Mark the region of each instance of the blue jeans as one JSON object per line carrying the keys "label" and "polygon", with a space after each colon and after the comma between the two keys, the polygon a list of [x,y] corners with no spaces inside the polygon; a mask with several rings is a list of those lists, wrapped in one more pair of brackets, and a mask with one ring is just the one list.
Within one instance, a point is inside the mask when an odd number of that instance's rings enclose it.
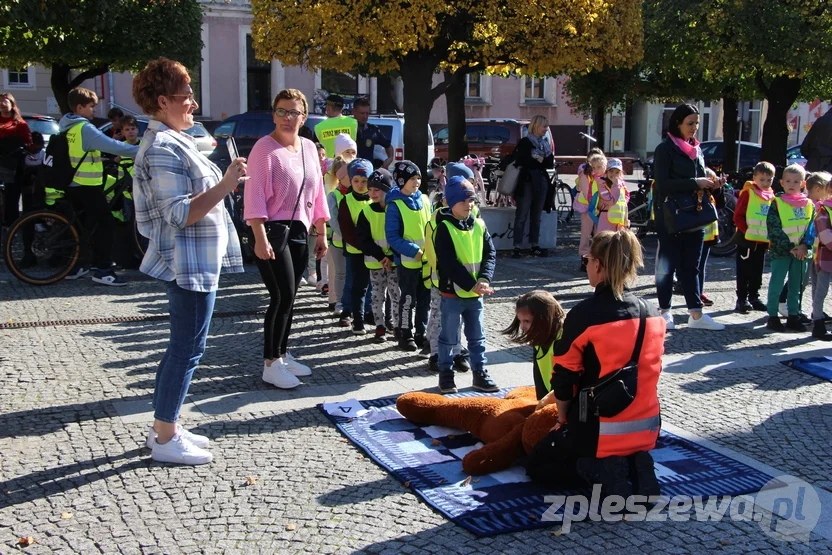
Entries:
{"label": "blue jeans", "polygon": [[702,305],[700,294],[700,262],[702,254],[704,239],[704,229],[686,233],[668,234],[662,230],[658,230],[659,244],[656,257],[656,271],[655,280],[660,310],[667,310],[671,308],[673,280],[674,271],[677,274],[683,289],[688,310],[701,311]]}
{"label": "blue jeans", "polygon": [[483,297],[471,298],[443,297],[440,302],[440,330],[438,344],[438,361],[441,372],[452,372],[453,356],[454,347],[459,343],[460,317],[464,325],[464,331],[466,336],[472,370],[476,372],[483,370],[487,360],[485,356],[486,345],[483,321]]}
{"label": "blue jeans", "polygon": [[154,414],[155,419],[170,423],[177,422],[195,369],[204,353],[216,296],[216,291],[206,293],[187,290],[178,286],[174,280],[166,284],[170,318],[170,342],[157,370],[153,400]]}
{"label": "blue jeans", "polygon": [[[352,255],[346,252],[346,247],[340,253],[336,253],[336,256],[343,256],[346,260],[345,265],[346,273],[345,271],[344,288],[341,297],[342,312],[352,315],[353,309],[352,295],[353,283],[353,274],[350,259]],[[365,306],[372,306],[371,296],[372,288],[370,283],[365,296]]]}

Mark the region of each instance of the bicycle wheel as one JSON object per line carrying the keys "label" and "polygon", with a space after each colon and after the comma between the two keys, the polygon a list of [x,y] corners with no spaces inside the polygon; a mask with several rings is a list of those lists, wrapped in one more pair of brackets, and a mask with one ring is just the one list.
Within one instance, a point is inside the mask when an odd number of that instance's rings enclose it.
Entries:
{"label": "bicycle wheel", "polygon": [[562,219],[566,224],[570,221],[574,212],[571,188],[559,179],[556,184],[555,195],[555,204],[559,219]]}
{"label": "bicycle wheel", "polygon": [[724,207],[718,210],[718,232],[719,232],[717,244],[711,247],[711,254],[718,257],[726,257],[734,255],[737,251],[738,247],[735,241],[735,236],[737,233],[733,220],[735,204],[735,200],[726,198],[726,203]]}
{"label": "bicycle wheel", "polygon": [[637,237],[642,238],[649,232],[650,222],[650,216],[646,200],[639,198],[634,194],[628,204],[628,218],[630,222],[630,228],[636,233]]}
{"label": "bicycle wheel", "polygon": [[147,251],[148,245],[148,239],[143,236],[138,230],[137,223],[134,218],[133,225],[133,237],[135,245],[142,257],[144,256]]}
{"label": "bicycle wheel", "polygon": [[16,220],[10,228],[5,241],[4,259],[11,272],[21,281],[34,285],[46,285],[54,283],[65,277],[79,260],[81,240],[79,232],[65,216],[57,212],[45,210],[28,213]]}

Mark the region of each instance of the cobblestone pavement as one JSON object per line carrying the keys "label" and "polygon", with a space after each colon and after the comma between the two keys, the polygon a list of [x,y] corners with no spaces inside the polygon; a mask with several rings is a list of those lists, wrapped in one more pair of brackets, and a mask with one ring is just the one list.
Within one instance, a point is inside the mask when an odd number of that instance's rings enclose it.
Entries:
{"label": "cobblestone pavement", "polygon": [[[244,274],[223,277],[207,351],[193,383],[184,415],[186,426],[211,437],[214,463],[193,469],[152,463],[143,447],[155,369],[166,343],[165,300],[159,284],[130,272],[131,285],[114,290],[82,280],[39,289],[17,282],[0,266],[0,271],[0,381],[0,553],[16,552],[18,537],[35,537],[29,553],[285,553],[299,551],[314,553],[533,553],[537,552],[706,553],[710,552],[809,553],[832,552],[832,542],[813,534],[811,543],[787,543],[765,536],[756,523],[712,522],[577,523],[569,534],[557,536],[549,529],[478,539],[444,519],[346,441],[314,405],[326,396],[368,398],[436,385],[423,360],[351,335],[327,316],[322,299],[305,287],[298,300],[291,349],[316,371],[294,392],[281,392],[261,382],[261,315],[266,296],[253,265]],[[765,334],[762,314],[733,315],[733,259],[712,259],[705,290],[716,302],[711,313],[730,324],[723,333],[686,330],[681,309],[676,313],[677,330],[669,333],[660,390],[664,421],[823,488],[832,489],[832,384],[778,364],[789,357],[831,354],[827,346],[803,335]],[[552,257],[542,260],[499,258],[494,296],[486,302],[487,337],[496,380],[502,385],[531,382],[530,349],[510,345],[498,332],[511,320],[515,296],[538,286],[554,292],[568,309],[591,291],[584,276],[579,274],[573,226]],[[654,299],[651,274],[655,240],[646,239],[648,263],[635,289]],[[96,324],[69,320],[139,317],[137,321]],[[14,324],[51,321],[58,325],[14,328]],[[256,477],[256,485],[246,486],[248,476]]]}

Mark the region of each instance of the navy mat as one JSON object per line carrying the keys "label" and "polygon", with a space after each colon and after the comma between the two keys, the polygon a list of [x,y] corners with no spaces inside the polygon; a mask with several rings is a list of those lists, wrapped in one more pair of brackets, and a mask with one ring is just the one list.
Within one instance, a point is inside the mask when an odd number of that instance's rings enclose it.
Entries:
{"label": "navy mat", "polygon": [[[394,397],[360,402],[371,411],[358,419],[327,415],[344,435],[361,448],[376,462],[408,486],[448,519],[481,537],[557,525],[561,523],[539,520],[550,504],[544,502],[545,495],[591,494],[587,489],[555,489],[530,482],[522,467],[515,467],[496,473],[471,479],[463,473],[461,459],[469,452],[482,445],[468,433],[438,426],[420,427],[403,418],[396,409]],[[716,496],[745,494],[758,491],[771,477],[733,459],[669,433],[662,431],[656,449],[651,452],[663,495]],[[475,392],[466,392],[448,396],[457,397],[488,395]],[[503,391],[494,396],[506,395]]]}
{"label": "navy mat", "polygon": [[782,362],[783,364],[825,380],[832,381],[832,357],[813,357],[811,358],[797,358]]}

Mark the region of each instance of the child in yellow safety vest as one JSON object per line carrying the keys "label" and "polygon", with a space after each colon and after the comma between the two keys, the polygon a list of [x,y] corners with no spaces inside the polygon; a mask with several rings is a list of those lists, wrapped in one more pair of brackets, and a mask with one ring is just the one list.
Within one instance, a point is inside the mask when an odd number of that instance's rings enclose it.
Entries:
{"label": "child in yellow safety vest", "polygon": [[534,350],[534,382],[538,401],[551,392],[551,380],[553,368],[553,354],[556,341],[561,338],[565,316],[565,311],[551,293],[543,290],[534,290],[519,297],[515,307],[515,317],[511,324],[502,332],[515,342],[532,346]]}
{"label": "child in yellow safety vest", "polygon": [[769,239],[766,222],[767,216],[774,197],[772,186],[775,171],[774,166],[767,162],[760,162],[755,167],[753,173],[753,182],[747,184],[740,192],[735,209],[733,220],[737,230],[736,287],[737,301],[734,311],[744,314],[752,310],[763,311],[767,310],[767,304],[760,299],[765,254],[769,247]]}
{"label": "child in yellow safety vest", "polygon": [[[713,301],[704,292],[704,284],[706,273],[706,267],[711,248],[718,243],[719,226],[719,222],[715,221],[705,228],[705,234],[699,268],[699,293],[703,306],[713,306]],[[718,180],[718,177],[712,169],[705,167],[705,176],[714,180]],[[718,198],[721,202],[722,191],[716,191],[711,197],[711,202],[716,206]]]}
{"label": "child in yellow safety vest", "polygon": [[[370,202],[367,185],[369,176],[373,173],[372,163],[365,159],[355,159],[348,166],[351,187],[340,201],[338,212],[338,222],[344,242],[344,251],[346,255],[348,267],[352,277],[350,291],[350,306],[352,313],[352,330],[354,334],[359,335],[366,333],[364,324],[365,318],[365,299],[369,284],[369,271],[364,262],[364,255],[359,247],[356,227],[360,213]],[[346,286],[344,295],[347,295]]]}
{"label": "child in yellow safety vest", "polygon": [[[771,270],[768,294],[768,313],[769,317],[766,327],[774,331],[786,331],[805,332],[807,327],[799,320],[800,304],[800,294],[803,281],[807,273],[815,238],[815,207],[805,193],[805,169],[797,164],[792,164],[784,169],[781,179],[783,193],[774,199],[767,214],[767,227],[770,244]],[[779,318],[778,309],[780,292],[787,275],[789,280],[787,303],[788,316],[785,327]]]}
{"label": "child in yellow safety vest", "polygon": [[469,351],[473,377],[473,387],[481,391],[495,391],[499,389],[485,368],[486,358],[485,330],[483,324],[483,296],[493,292],[490,286],[496,261],[496,252],[484,221],[472,214],[476,193],[473,184],[460,176],[455,176],[448,180],[445,192],[448,208],[442,209],[437,216],[435,243],[440,292],[442,296],[440,303],[441,324],[438,344],[439,378],[439,390],[444,394],[456,392],[453,367],[453,348],[459,341],[459,322],[462,318]]}
{"label": "child in yellow safety vest", "polygon": [[815,223],[817,236],[814,259],[809,265],[809,273],[812,277],[812,318],[813,324],[812,337],[824,341],[832,341],[832,335],[827,332],[825,325],[827,317],[823,309],[824,302],[827,295],[832,277],[832,175],[826,172],[815,172],[807,177],[807,187],[809,191],[810,200],[816,203],[816,212]]}
{"label": "child in yellow safety vest", "polygon": [[623,178],[623,165],[620,159],[616,158],[608,159],[605,175],[598,184],[598,198],[594,208],[597,219],[595,233],[608,230],[617,231],[629,226],[627,204],[630,196]]}
{"label": "child in yellow safety vest", "polygon": [[595,224],[588,211],[590,200],[598,190],[599,184],[606,170],[607,159],[599,148],[592,148],[588,154],[586,163],[579,168],[576,184],[577,193],[573,202],[573,209],[581,216],[581,232],[579,246],[579,254],[581,258],[580,271],[586,273],[587,258],[590,248],[590,242],[594,229]]}
{"label": "child in yellow safety vest", "polygon": [[[447,205],[443,196],[437,205],[425,227],[425,257],[426,263],[423,267],[423,279],[425,287],[430,290],[430,311],[427,328],[427,338],[430,348],[430,357],[428,361],[428,367],[430,372],[439,372],[438,355],[438,342],[440,330],[441,315],[440,306],[441,297],[439,287],[435,245],[435,232],[439,210]],[[453,348],[453,369],[458,372],[466,372],[470,370],[469,351],[462,346],[461,341]],[[447,178],[458,176],[465,178],[473,183],[474,175],[473,171],[463,163],[448,163],[445,169]],[[475,205],[471,212],[476,218],[479,213],[479,208]],[[459,337],[462,333],[462,324],[460,320],[459,325],[460,329]]]}
{"label": "child in yellow safety vest", "polygon": [[[393,252],[386,239],[385,228],[385,197],[393,184],[392,175],[385,169],[381,168],[374,171],[368,179],[368,190],[371,203],[363,208],[358,217],[356,228],[358,245],[363,254],[364,264],[368,270],[372,287],[371,299],[373,316],[376,327],[374,340],[380,343],[386,340],[385,333],[392,334],[397,326],[394,322],[394,315],[398,316],[399,306],[399,287]],[[390,308],[386,315],[384,310],[388,294],[390,298]]]}
{"label": "child in yellow safety vest", "polygon": [[329,246],[327,254],[328,272],[331,280],[328,296],[329,305],[328,309],[333,317],[338,318],[342,311],[342,298],[346,275],[346,261],[343,251],[343,241],[337,216],[340,201],[349,188],[348,162],[338,156],[333,161],[331,165],[331,172],[336,179],[335,187],[327,194],[327,202],[330,214],[335,215],[327,223]]}

